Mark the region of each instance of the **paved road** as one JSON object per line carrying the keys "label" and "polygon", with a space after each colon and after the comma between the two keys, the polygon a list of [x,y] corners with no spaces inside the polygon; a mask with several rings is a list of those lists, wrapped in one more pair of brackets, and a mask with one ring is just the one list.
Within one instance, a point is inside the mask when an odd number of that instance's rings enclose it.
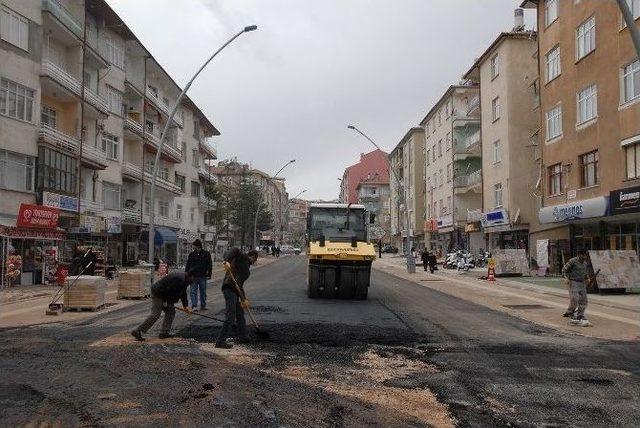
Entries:
{"label": "paved road", "polygon": [[[640,344],[636,342],[610,342],[562,334],[375,271],[369,301],[357,302],[310,300],[306,297],[304,258],[291,256],[255,271],[246,286],[258,317],[270,332],[273,340],[221,351],[211,346],[219,327],[214,321],[179,316],[176,325],[182,338],[134,343],[126,332],[145,316],[149,304],[145,302],[74,324],[0,330],[0,426],[46,423],[65,425],[109,426],[149,426],[166,425],[215,426],[473,426],[640,426]],[[218,287],[210,289],[210,314],[215,315],[223,309]]]}

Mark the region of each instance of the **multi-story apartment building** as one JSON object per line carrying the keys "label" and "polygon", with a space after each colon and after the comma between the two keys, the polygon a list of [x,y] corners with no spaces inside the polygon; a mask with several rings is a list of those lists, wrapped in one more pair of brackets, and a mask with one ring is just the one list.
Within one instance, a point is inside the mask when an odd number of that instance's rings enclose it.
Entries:
{"label": "multi-story apartment building", "polygon": [[[538,206],[535,194],[535,184],[539,168],[539,151],[534,144],[539,125],[539,112],[535,92],[538,82],[536,32],[524,31],[522,24],[518,23],[513,32],[502,32],[463,77],[480,86],[480,97],[482,152],[482,205],[481,222],[489,250],[510,248],[529,249],[529,225],[537,223]],[[520,8],[516,16],[522,16]]]}
{"label": "multi-story apartment building", "polygon": [[424,201],[425,213],[424,229],[426,237],[425,244],[430,249],[443,253],[455,248],[465,248],[475,251],[483,246],[483,240],[478,228],[474,226],[476,219],[469,214],[481,209],[482,174],[481,138],[479,113],[480,109],[479,89],[477,85],[469,84],[451,86],[420,122],[425,138],[423,177],[425,193]]}
{"label": "multi-story apartment building", "polygon": [[361,153],[359,162],[346,168],[343,173],[340,191],[340,201],[343,203],[357,203],[358,198],[357,187],[360,182],[371,177],[378,177],[382,180],[388,180],[389,176],[387,154],[379,149],[368,153]]}
{"label": "multi-story apartment building", "polygon": [[[562,262],[579,249],[626,249],[640,251],[640,145],[640,64],[616,2],[596,0],[566,1],[550,0],[542,1],[526,0],[521,6],[537,8],[540,89],[541,140],[543,168],[538,182],[543,206],[539,212],[540,228],[532,231],[532,238],[539,250],[535,256],[539,265],[557,271]],[[640,5],[637,0],[627,0],[635,17],[640,17]]]}
{"label": "multi-story apartment building", "polygon": [[[424,176],[425,148],[425,129],[421,127],[412,127],[403,137],[389,155],[390,165],[397,177],[390,180],[390,224],[392,243],[407,252],[411,248],[406,248],[409,240],[416,249],[422,244],[425,202]],[[406,220],[408,214],[408,231]]]}
{"label": "multi-story apartment building", "polygon": [[[105,252],[105,258],[119,264],[146,258],[150,172],[159,143],[159,135],[181,90],[104,0],[2,0],[0,28],[0,158],[8,174],[0,180],[0,215],[6,225],[2,232],[12,250],[27,257],[43,253],[42,238],[55,237],[57,250],[62,259],[69,258],[75,244],[85,243]],[[160,255],[178,263],[179,230],[184,238],[205,237],[204,214],[210,207],[189,196],[194,190],[176,183],[178,175],[193,170],[179,166],[197,151],[199,158],[215,158],[215,150],[204,139],[219,133],[192,101],[185,98],[169,129],[162,152],[157,194],[154,200],[158,229],[155,239]],[[15,221],[22,203],[59,209],[59,225],[67,234],[30,228],[21,231]],[[42,275],[42,256],[35,260],[34,279]]]}
{"label": "multi-story apartment building", "polygon": [[[389,200],[390,194],[389,180],[375,176],[369,177],[363,180],[357,185],[358,203],[364,205],[368,213],[369,217],[368,222],[370,227],[374,226],[381,229],[385,234],[382,240],[384,242],[390,242],[391,237],[390,232],[390,204]],[[377,238],[370,234],[369,239],[373,240]]]}
{"label": "multi-story apartment building", "polygon": [[305,238],[307,223],[306,224],[309,207],[309,202],[298,198],[289,200],[288,227],[288,240],[290,244],[295,245],[301,248],[305,245]]}
{"label": "multi-story apartment building", "polygon": [[[218,165],[209,169],[212,175],[217,182],[227,186],[239,186],[242,181],[249,181],[260,187],[263,191],[263,200],[272,215],[273,221],[273,230],[258,232],[257,238],[262,245],[281,245],[283,236],[287,230],[288,218],[288,196],[283,178],[270,176],[265,172],[252,168],[249,164],[240,163],[234,159],[219,162]],[[231,245],[243,245],[242,238],[242,231],[235,225],[229,223],[227,233],[221,237]],[[245,231],[245,240],[244,245],[252,245],[252,232],[248,236]]]}

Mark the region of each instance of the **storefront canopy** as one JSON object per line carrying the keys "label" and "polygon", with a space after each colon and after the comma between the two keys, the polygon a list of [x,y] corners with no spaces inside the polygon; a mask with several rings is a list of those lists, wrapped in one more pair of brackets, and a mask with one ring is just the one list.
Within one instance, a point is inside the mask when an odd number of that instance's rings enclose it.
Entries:
{"label": "storefront canopy", "polygon": [[161,246],[167,244],[177,243],[177,237],[176,233],[172,230],[165,227],[158,227],[155,229],[154,242],[155,246]]}

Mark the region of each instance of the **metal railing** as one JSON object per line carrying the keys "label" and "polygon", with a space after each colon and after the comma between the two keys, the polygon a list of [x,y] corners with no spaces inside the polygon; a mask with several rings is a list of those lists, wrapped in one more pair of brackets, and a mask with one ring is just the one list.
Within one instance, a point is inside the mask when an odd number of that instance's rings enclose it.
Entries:
{"label": "metal railing", "polygon": [[81,38],[83,37],[83,27],[81,21],[72,14],[56,0],[42,0],[42,10],[49,12],[55,17],[77,36]]}
{"label": "metal railing", "polygon": [[102,202],[91,201],[84,199],[80,198],[80,212],[83,213],[88,213],[86,212],[95,213],[100,213],[104,210],[104,206]]}
{"label": "metal railing", "polygon": [[142,138],[144,133],[142,124],[139,123],[132,119],[128,117],[125,120],[125,128]]}
{"label": "metal railing", "polygon": [[481,170],[477,170],[467,175],[465,175],[454,177],[454,187],[460,188],[463,187],[468,187],[476,185],[481,183],[482,174]]}
{"label": "metal railing", "polygon": [[[72,136],[70,136],[58,130],[47,125],[43,124],[39,132],[39,139],[44,142],[62,149],[72,155],[77,155],[80,145],[80,140]],[[82,148],[82,159],[100,168],[105,168],[108,166],[106,154],[97,148],[85,143]]]}
{"label": "metal railing", "polygon": [[142,178],[142,168],[139,166],[133,163],[129,162],[124,162],[122,165],[122,175],[130,177],[139,180]]}
{"label": "metal railing", "polygon": [[108,166],[107,157],[105,153],[101,150],[95,147],[93,147],[88,144],[84,144],[82,148],[82,158],[87,161],[91,162],[97,166],[105,168]]}
{"label": "metal railing", "polygon": [[81,96],[81,84],[80,80],[67,71],[62,68],[49,59],[43,59],[41,66],[41,75],[48,77],[54,80],[62,86],[78,96]]}
{"label": "metal railing", "polygon": [[98,110],[104,114],[109,114],[109,107],[105,99],[103,98],[91,89],[85,86],[84,95],[86,101]]}
{"label": "metal railing", "polygon": [[[157,185],[167,190],[177,194],[181,193],[180,187],[174,183],[158,176],[157,175],[156,180]],[[150,183],[152,178],[152,173],[145,170],[144,175],[144,180]]]}
{"label": "metal railing", "polygon": [[141,210],[138,208],[131,208],[123,207],[122,210],[122,217],[123,221],[128,222],[133,222],[137,223],[141,222]]}
{"label": "metal railing", "polygon": [[[154,105],[167,117],[171,115],[171,109],[163,99],[162,99],[149,88],[147,87],[145,92],[147,98],[151,100]],[[183,126],[182,118],[178,115],[174,115],[173,121],[181,127]]]}
{"label": "metal railing", "polygon": [[467,111],[467,115],[469,116],[473,114],[480,106],[480,99],[479,95],[477,95],[470,100],[468,104]]}
{"label": "metal railing", "polygon": [[201,151],[202,151],[206,154],[207,154],[209,159],[217,159],[217,149],[211,138],[205,138],[200,141],[200,145]]}

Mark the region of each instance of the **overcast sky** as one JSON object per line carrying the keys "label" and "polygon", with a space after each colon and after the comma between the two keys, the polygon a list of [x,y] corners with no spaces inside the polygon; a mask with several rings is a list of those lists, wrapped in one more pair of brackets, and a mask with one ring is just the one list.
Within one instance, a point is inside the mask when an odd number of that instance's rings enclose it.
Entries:
{"label": "overcast sky", "polygon": [[[257,24],[260,30],[242,35],[212,62],[190,89],[189,94],[222,133],[217,139],[219,159],[233,156],[273,175],[289,158],[297,161],[283,172],[291,197],[306,188],[305,199],[337,198],[340,178],[345,167],[357,162],[360,153],[372,150],[371,144],[345,127],[351,122],[371,136],[383,149],[390,151],[411,126],[415,126],[449,85],[456,82],[501,31],[509,31],[513,25],[513,11],[522,0],[180,0],[107,0],[148,49],[180,85],[184,85],[204,60],[233,34],[246,25]],[[524,11],[530,29],[535,18],[532,11]]]}

